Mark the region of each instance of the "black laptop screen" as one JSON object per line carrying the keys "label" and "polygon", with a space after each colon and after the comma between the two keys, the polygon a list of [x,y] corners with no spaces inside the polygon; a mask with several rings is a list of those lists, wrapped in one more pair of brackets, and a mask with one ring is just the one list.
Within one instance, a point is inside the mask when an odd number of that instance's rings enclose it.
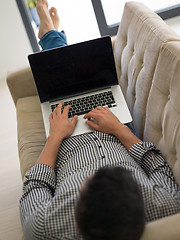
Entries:
{"label": "black laptop screen", "polygon": [[35,81],[41,102],[51,101],[63,97],[67,97],[90,91],[92,90],[110,86],[118,83],[116,71],[110,37],[101,38],[80,43],[50,50],[44,51],[29,55],[28,57]]}

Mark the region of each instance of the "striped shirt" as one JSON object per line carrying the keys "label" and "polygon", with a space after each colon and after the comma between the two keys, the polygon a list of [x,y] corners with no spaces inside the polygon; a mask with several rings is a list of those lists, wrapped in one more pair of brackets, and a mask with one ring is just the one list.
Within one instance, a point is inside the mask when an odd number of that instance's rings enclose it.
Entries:
{"label": "striped shirt", "polygon": [[180,212],[180,189],[173,176],[171,169],[162,156],[161,152],[151,143],[143,142],[133,145],[128,152],[118,139],[111,135],[95,131],[91,133],[81,135],[68,138],[63,141],[60,147],[57,158],[55,170],[46,165],[40,164],[36,165],[26,174],[24,184],[24,193],[20,201],[20,207],[21,219],[24,232],[25,238],[30,240],[37,239],[60,239],[64,240],[71,239],[75,240],[81,238],[76,228],[74,211],[79,189],[83,181],[89,176],[95,173],[100,167],[109,166],[120,166],[130,171],[133,177],[140,187],[143,197],[145,208],[147,222]]}

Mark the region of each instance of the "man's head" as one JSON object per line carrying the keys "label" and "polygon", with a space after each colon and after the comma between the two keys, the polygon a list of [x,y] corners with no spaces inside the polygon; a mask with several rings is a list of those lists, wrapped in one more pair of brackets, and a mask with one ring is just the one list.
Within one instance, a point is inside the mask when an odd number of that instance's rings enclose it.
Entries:
{"label": "man's head", "polygon": [[143,232],[145,224],[145,215],[143,202],[141,194],[136,183],[133,179],[129,171],[126,170],[119,167],[107,167],[98,170],[95,175],[94,175],[88,179],[81,189],[76,208],[76,221],[80,232],[86,240],[138,240]]}

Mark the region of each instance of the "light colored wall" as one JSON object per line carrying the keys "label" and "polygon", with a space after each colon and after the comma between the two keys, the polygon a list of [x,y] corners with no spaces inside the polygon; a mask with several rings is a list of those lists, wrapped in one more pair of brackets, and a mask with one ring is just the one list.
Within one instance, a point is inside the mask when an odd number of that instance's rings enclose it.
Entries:
{"label": "light colored wall", "polygon": [[17,147],[17,133],[16,112],[15,107],[6,84],[6,76],[8,71],[12,71],[18,68],[21,68],[28,65],[27,56],[32,50],[17,6],[15,0],[0,0],[0,107],[2,111],[0,123],[0,166],[1,164],[0,173],[0,194],[1,198],[0,203],[0,239],[7,240],[15,239],[19,240],[22,239],[22,231],[19,213],[19,200],[22,194],[22,181],[21,179],[19,163]]}
{"label": "light colored wall", "polygon": [[27,55],[32,52],[32,49],[21,18],[17,5],[15,0],[1,0],[0,13],[0,68],[0,81],[5,78],[8,71],[12,71],[18,68],[25,67],[28,63],[27,59]]}

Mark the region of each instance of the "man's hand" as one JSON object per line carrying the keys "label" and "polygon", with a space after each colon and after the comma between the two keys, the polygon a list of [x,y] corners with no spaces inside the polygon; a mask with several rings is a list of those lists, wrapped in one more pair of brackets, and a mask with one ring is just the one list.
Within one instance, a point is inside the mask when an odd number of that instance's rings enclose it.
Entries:
{"label": "man's hand", "polygon": [[[89,119],[86,122],[92,129],[103,132],[109,134],[115,135],[121,142],[126,148],[128,150],[135,144],[139,142],[141,142],[141,140],[134,135],[128,127],[122,124],[119,120],[108,108],[104,107],[105,108],[98,106],[100,107],[98,107],[90,112],[84,116],[85,119]],[[92,117],[97,123],[95,123],[92,121],[91,120]]]}
{"label": "man's hand", "polygon": [[54,110],[52,114],[49,117],[50,124],[50,128],[49,135],[53,140],[61,142],[63,139],[69,137],[72,133],[74,129],[77,122],[78,117],[77,115],[73,117],[71,121],[68,120],[68,112],[71,106],[72,105],[65,106],[63,112],[61,111],[63,104],[63,102],[61,102]]}
{"label": "man's hand", "polygon": [[54,109],[53,113],[49,116],[50,126],[49,137],[48,137],[45,145],[36,163],[37,164],[44,164],[49,166],[54,169],[55,169],[55,167],[56,159],[59,147],[64,138],[65,138],[71,135],[75,127],[77,120],[78,116],[74,116],[70,122],[68,119],[68,113],[69,109],[71,106],[69,105],[64,108],[63,113],[61,110],[63,105],[62,101],[58,106],[58,107]]}
{"label": "man's hand", "polygon": [[[117,135],[116,134],[116,132],[121,128],[125,127],[124,126],[114,114],[106,107],[104,107],[98,106],[98,107],[94,109],[90,112],[85,115],[84,118],[84,119],[88,119],[86,122],[86,124],[92,128],[92,129],[109,134]],[[94,123],[92,120],[91,122],[91,118],[95,120],[98,123]]]}

